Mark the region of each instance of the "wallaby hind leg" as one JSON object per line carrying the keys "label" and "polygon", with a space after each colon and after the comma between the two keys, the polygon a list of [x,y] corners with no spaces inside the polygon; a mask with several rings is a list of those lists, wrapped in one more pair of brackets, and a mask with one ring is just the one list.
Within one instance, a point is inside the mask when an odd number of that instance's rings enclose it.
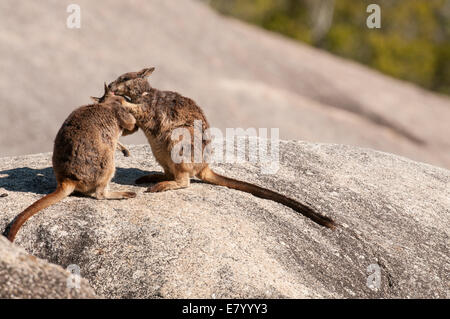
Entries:
{"label": "wallaby hind leg", "polygon": [[132,192],[112,192],[108,190],[108,186],[101,186],[96,189],[94,196],[97,199],[101,200],[105,199],[110,200],[119,200],[131,198],[135,198],[136,197],[136,193]]}
{"label": "wallaby hind leg", "polygon": [[177,174],[176,179],[171,181],[164,181],[160,182],[149,188],[148,188],[146,192],[161,192],[169,190],[174,190],[188,187],[190,184],[190,178],[189,173],[181,173]]}

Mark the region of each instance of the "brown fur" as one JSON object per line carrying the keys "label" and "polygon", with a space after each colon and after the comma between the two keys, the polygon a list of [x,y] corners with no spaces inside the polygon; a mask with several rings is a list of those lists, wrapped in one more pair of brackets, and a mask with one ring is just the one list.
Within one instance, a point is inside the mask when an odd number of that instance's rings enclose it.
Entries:
{"label": "brown fur", "polygon": [[[319,214],[309,207],[285,196],[252,184],[225,177],[215,173],[211,170],[206,162],[198,163],[174,163],[171,158],[171,151],[177,142],[171,139],[172,131],[177,128],[187,128],[193,140],[194,132],[194,120],[201,120],[203,125],[203,132],[207,129],[209,125],[203,112],[194,101],[175,92],[162,91],[152,88],[145,78],[153,72],[154,67],[136,72],[127,73],[121,76],[115,81],[109,84],[108,88],[116,94],[129,97],[133,103],[139,103],[141,106],[132,111],[138,125],[144,132],[151,146],[153,154],[158,162],[164,169],[164,174],[142,176],[135,183],[148,183],[157,182],[154,186],[148,189],[149,192],[158,192],[183,188],[189,186],[191,177],[197,177],[204,181],[214,184],[228,187],[250,193],[261,198],[273,200],[285,205],[310,218],[319,224],[333,229],[336,225],[330,218]],[[206,147],[209,141],[203,141],[202,148]]]}
{"label": "brown fur", "polygon": [[[126,146],[124,145],[119,141],[117,141],[117,149],[122,152],[125,157],[130,157],[131,154],[130,153]],[[125,136],[130,135],[135,133],[139,128],[136,124],[132,131],[131,130],[123,129],[122,137],[123,136]],[[95,104],[98,104],[104,101],[106,94],[105,94],[102,101],[100,101],[101,99],[96,97],[92,97],[91,95],[91,98]],[[107,87],[105,82],[105,92],[107,92]]]}
{"label": "brown fur", "polygon": [[123,106],[132,107],[124,98],[105,92],[105,97],[103,103],[84,106],[76,109],[64,122],[55,139],[52,163],[58,186],[55,192],[45,196],[33,204],[15,218],[5,230],[4,235],[12,242],[21,226],[32,216],[40,211],[58,202],[76,191],[98,199],[120,199],[133,198],[137,194],[130,192],[108,192],[109,183],[115,173],[114,151],[117,147],[118,139],[122,134],[123,130],[135,131],[136,120]]}

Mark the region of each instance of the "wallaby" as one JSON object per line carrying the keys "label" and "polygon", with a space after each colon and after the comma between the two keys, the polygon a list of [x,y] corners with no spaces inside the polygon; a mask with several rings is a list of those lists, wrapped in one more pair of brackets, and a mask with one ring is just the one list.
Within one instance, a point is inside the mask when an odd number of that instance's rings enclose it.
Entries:
{"label": "wallaby", "polygon": [[[127,147],[123,145],[120,141],[117,141],[117,149],[122,152],[125,157],[130,157],[130,152],[127,148]],[[130,135],[135,133],[139,128],[136,124],[135,128],[132,128],[134,129],[130,131],[126,129],[123,129],[122,137],[123,136]],[[94,97],[91,96],[90,98],[95,102],[93,103],[99,104],[100,102],[100,98]],[[105,91],[107,88],[105,83],[105,85]]]}
{"label": "wallaby", "polygon": [[[125,73],[108,85],[108,89],[118,95],[124,96],[130,101],[141,106],[131,112],[136,119],[138,125],[145,133],[157,162],[162,166],[164,173],[144,176],[136,180],[136,184],[149,183],[157,183],[152,187],[147,192],[159,192],[189,187],[191,177],[197,177],[206,182],[250,193],[260,198],[272,200],[287,206],[308,217],[320,225],[330,228],[335,228],[336,224],[333,220],[316,212],[308,206],[273,191],[245,182],[222,176],[211,170],[208,164],[204,161],[200,163],[187,162],[175,163],[170,156],[174,145],[179,141],[173,141],[171,137],[172,131],[177,128],[186,128],[194,137],[194,120],[201,120],[203,132],[210,127],[201,108],[194,101],[175,92],[163,91],[152,88],[146,78],[153,72],[155,68],[146,68],[140,71]],[[209,141],[203,141],[202,148],[206,147]]]}
{"label": "wallaby", "polygon": [[136,120],[127,109],[135,107],[120,96],[116,96],[108,90],[105,83],[105,97],[102,103],[83,106],[73,111],[63,124],[58,133],[55,140],[52,161],[57,184],[56,190],[37,201],[16,217],[6,228],[3,234],[12,242],[21,226],[32,216],[42,210],[60,201],[75,191],[99,199],[122,199],[133,198],[137,195],[133,192],[109,192],[108,187],[110,182],[115,173],[115,161],[114,156],[118,141],[124,130],[135,132]]}

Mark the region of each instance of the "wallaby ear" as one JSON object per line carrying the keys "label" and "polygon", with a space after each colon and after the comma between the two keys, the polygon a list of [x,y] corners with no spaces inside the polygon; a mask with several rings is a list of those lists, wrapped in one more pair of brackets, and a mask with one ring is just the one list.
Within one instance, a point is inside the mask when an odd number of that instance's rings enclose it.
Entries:
{"label": "wallaby ear", "polygon": [[114,91],[111,91],[111,90],[106,83],[105,81],[104,86],[104,97],[111,96],[115,95]]}
{"label": "wallaby ear", "polygon": [[94,103],[98,103],[100,100],[100,98],[91,96],[90,98]]}
{"label": "wallaby ear", "polygon": [[150,67],[152,68],[146,68],[138,72],[138,77],[144,78],[150,76],[153,72],[155,69],[155,67]]}

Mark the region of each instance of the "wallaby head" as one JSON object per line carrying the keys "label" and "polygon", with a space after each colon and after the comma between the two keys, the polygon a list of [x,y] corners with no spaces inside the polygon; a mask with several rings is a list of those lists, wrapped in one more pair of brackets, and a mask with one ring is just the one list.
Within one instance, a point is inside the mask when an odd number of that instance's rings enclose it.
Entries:
{"label": "wallaby head", "polygon": [[129,72],[122,75],[108,85],[108,90],[114,94],[124,96],[131,99],[133,101],[139,97],[145,92],[149,91],[152,88],[146,78],[152,74],[155,69],[154,66],[150,68],[145,68],[137,72]]}
{"label": "wallaby head", "polygon": [[115,101],[118,102],[122,102],[123,98],[124,97],[118,96],[116,96],[112,90],[110,90],[108,86],[104,82],[104,93],[102,97],[94,97],[92,96],[90,97],[92,101],[96,104],[108,102],[109,103],[110,102],[114,103]]}
{"label": "wallaby head", "polygon": [[[113,91],[109,89],[105,82],[104,84],[104,93],[102,97],[90,97],[95,104],[93,105],[105,104],[114,105],[116,109],[119,107],[118,111],[122,111],[119,109],[125,107],[129,111],[135,110],[136,105],[129,103],[124,97],[119,95],[115,95]],[[118,149],[121,150],[126,157],[130,156],[129,150],[122,144],[118,141]],[[137,125],[132,130],[128,130],[124,128],[122,135],[125,136],[133,134],[139,129]]]}
{"label": "wallaby head", "polygon": [[[119,95],[115,95],[115,94],[104,82],[104,92],[103,96],[99,98],[95,97],[90,97],[94,102],[93,106],[98,105],[109,106],[117,112],[122,112],[126,111],[131,113],[135,112],[139,109],[139,105],[128,102],[124,96]],[[131,131],[124,129],[123,135],[127,135],[132,134],[138,130],[138,126],[134,126],[136,127]]]}

